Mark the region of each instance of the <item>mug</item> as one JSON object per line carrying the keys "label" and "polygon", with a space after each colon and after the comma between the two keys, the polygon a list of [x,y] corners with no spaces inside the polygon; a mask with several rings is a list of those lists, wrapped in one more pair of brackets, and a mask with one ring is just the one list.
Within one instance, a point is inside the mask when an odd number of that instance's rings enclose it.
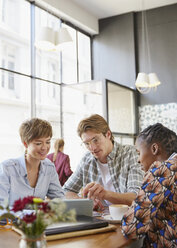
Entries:
{"label": "mug", "polygon": [[128,205],[118,204],[114,204],[109,206],[109,211],[111,216],[113,220],[121,220],[123,216],[128,209],[129,207]]}

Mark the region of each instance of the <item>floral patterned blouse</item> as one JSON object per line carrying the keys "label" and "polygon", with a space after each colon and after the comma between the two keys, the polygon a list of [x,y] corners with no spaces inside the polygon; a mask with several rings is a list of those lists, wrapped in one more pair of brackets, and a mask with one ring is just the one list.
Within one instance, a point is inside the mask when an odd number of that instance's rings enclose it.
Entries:
{"label": "floral patterned blouse", "polygon": [[160,162],[154,162],[148,172],[146,172],[142,187],[137,197],[128,211],[124,216],[122,220],[122,231],[123,235],[129,239],[135,239],[145,237],[143,247],[152,247],[157,248],[164,247],[177,248],[177,157],[175,153],[174,158],[166,161],[162,163]]}

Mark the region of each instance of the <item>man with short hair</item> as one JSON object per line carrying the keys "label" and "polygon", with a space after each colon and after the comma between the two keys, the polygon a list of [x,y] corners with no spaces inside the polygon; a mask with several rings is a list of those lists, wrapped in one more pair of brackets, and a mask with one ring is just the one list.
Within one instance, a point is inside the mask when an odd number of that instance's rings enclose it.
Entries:
{"label": "man with short hair", "polygon": [[119,144],[115,141],[111,131],[106,121],[102,116],[95,114],[81,121],[78,126],[77,132],[88,151],[81,160],[76,170],[63,186],[66,193],[66,197],[71,198],[78,198],[79,191],[83,188],[83,196],[95,200],[95,206],[102,207],[101,201],[105,205],[110,205],[111,203],[118,204],[125,204],[130,205],[135,198],[141,186],[144,174],[138,161],[138,159],[135,147],[127,145],[123,146]]}

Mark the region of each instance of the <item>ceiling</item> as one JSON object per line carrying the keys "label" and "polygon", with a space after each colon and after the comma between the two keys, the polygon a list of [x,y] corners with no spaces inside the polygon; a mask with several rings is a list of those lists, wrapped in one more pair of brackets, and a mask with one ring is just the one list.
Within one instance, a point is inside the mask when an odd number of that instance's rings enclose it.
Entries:
{"label": "ceiling", "polygon": [[131,12],[143,11],[141,10],[143,9],[150,9],[164,6],[172,4],[177,3],[177,0],[70,0],[75,3],[88,12],[99,19]]}

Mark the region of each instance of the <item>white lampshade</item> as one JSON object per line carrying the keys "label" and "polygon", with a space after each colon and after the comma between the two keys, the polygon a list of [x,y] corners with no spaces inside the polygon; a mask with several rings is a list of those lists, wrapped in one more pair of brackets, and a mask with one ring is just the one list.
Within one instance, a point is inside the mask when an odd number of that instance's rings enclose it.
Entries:
{"label": "white lampshade", "polygon": [[72,38],[67,29],[68,28],[63,28],[63,27],[58,30],[60,31],[55,32],[55,41],[56,49],[59,50],[60,50],[63,45],[64,44],[65,44],[72,41]]}
{"label": "white lampshade", "polygon": [[136,87],[140,93],[145,94],[149,92],[150,91],[149,82],[149,78],[147,74],[145,73],[138,73],[138,74],[135,84]]}
{"label": "white lampshade", "polygon": [[[137,89],[140,93],[144,94],[148,93],[151,89],[154,90],[156,90],[158,85],[160,85],[161,84],[156,74],[154,73],[149,73],[148,75],[145,73],[138,73],[137,80],[136,78],[135,85]],[[144,56],[144,60],[146,63],[146,61],[148,62],[148,66],[144,62],[144,66],[146,69],[150,69],[150,49],[148,35],[148,28],[146,15],[146,11],[142,8],[142,52],[142,56]],[[146,59],[145,45],[147,45],[147,49],[146,47],[148,57]],[[143,0],[142,1],[142,7],[144,6]]]}
{"label": "white lampshade", "polygon": [[147,93],[152,89],[156,90],[158,85],[160,85],[161,84],[156,74],[155,73],[151,73],[147,75],[146,73],[138,73],[137,79],[136,80],[135,85],[139,92],[145,94]]}
{"label": "white lampshade", "polygon": [[135,84],[136,87],[149,87],[149,79],[147,74],[145,73],[138,73],[138,74]]}
{"label": "white lampshade", "polygon": [[161,83],[158,78],[156,74],[154,73],[150,73],[149,76],[149,87],[156,87],[161,84]]}
{"label": "white lampshade", "polygon": [[42,27],[35,43],[35,46],[39,49],[47,51],[51,51],[55,49],[55,33],[53,29],[49,27]]}

